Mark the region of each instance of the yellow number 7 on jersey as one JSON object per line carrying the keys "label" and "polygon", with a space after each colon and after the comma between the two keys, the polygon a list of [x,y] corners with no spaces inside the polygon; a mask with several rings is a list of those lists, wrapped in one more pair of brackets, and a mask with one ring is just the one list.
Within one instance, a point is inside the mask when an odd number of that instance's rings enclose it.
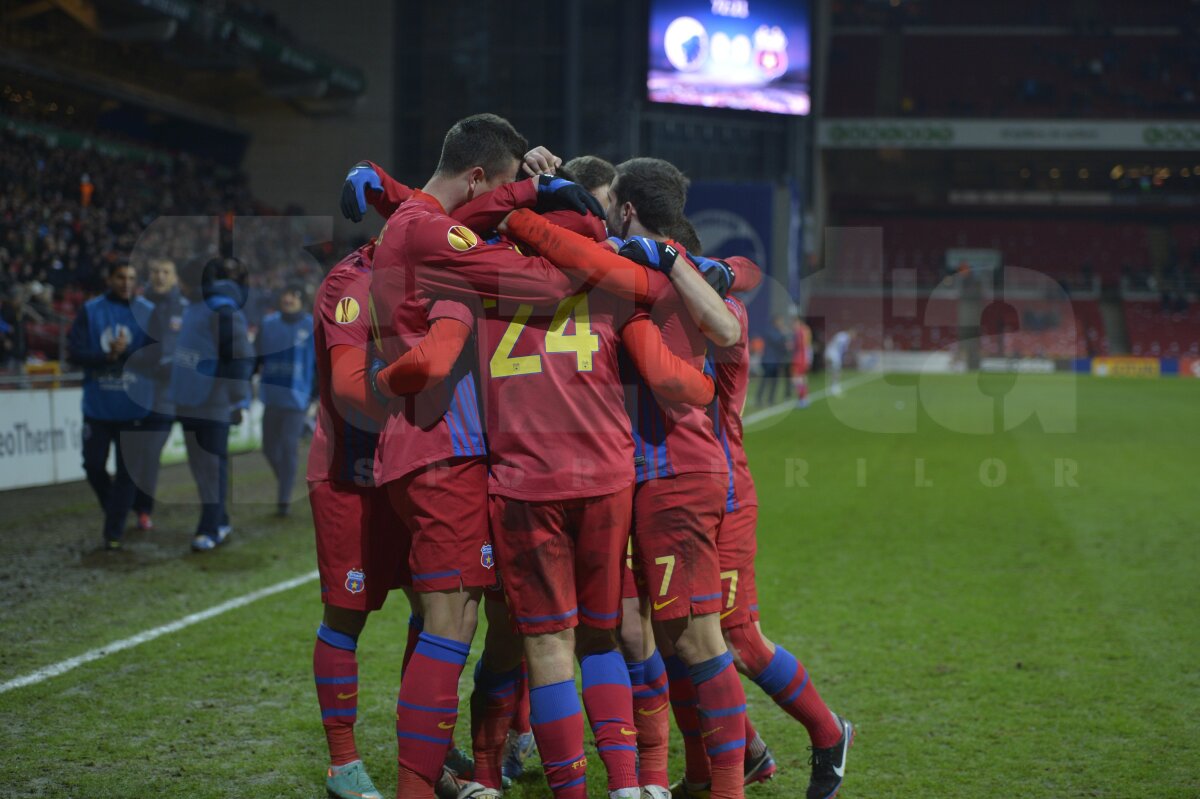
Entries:
{"label": "yellow number 7 on jersey", "polygon": [[[566,298],[559,303],[545,335],[545,352],[550,353],[575,353],[577,371],[592,371],[592,356],[600,349],[599,337],[591,332],[587,293],[580,293]],[[533,311],[533,305],[520,304],[489,361],[491,376],[495,378],[540,373],[542,369],[541,355],[512,356],[512,352]],[[567,321],[573,318],[575,325],[574,333],[565,333]]]}

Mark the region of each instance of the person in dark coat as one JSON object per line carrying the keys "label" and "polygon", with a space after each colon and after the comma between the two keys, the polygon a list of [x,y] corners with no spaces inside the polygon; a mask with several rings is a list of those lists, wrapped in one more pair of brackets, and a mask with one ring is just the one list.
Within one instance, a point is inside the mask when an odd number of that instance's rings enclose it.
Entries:
{"label": "person in dark coat", "polygon": [[245,302],[246,271],[239,262],[229,259],[191,260],[181,277],[190,301],[184,312],[172,364],[169,393],[185,435],[189,466],[197,485],[202,508],[191,547],[195,552],[209,551],[224,543],[232,531],[227,505],[229,481],[228,442],[231,424],[240,424],[251,399],[250,378],[256,363],[242,308]]}
{"label": "person in dark coat", "polygon": [[[125,523],[134,500],[136,475],[140,476],[139,461],[128,445],[131,437],[138,434],[153,405],[154,384],[151,377],[138,368],[134,360],[151,341],[146,332],[154,305],[135,294],[136,272],[130,264],[117,264],[108,272],[106,292],[88,301],[75,317],[68,335],[68,355],[70,362],[84,370],[83,393],[83,464],[86,476],[104,512],[103,536],[105,549],[117,551],[121,546]],[[115,449],[116,477],[109,476],[107,465],[110,449]]]}

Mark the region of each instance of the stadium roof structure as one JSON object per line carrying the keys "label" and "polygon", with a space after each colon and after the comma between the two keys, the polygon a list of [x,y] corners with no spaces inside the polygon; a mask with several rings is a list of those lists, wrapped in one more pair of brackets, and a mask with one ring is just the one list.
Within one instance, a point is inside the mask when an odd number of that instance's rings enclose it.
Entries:
{"label": "stadium roof structure", "polygon": [[4,44],[36,66],[50,61],[61,68],[101,73],[117,82],[132,83],[168,96],[232,112],[240,102],[261,102],[265,97],[287,102],[303,112],[318,114],[342,110],[366,91],[364,71],[295,38],[270,15],[247,3],[227,3],[216,7],[193,0],[28,0],[3,12]]}

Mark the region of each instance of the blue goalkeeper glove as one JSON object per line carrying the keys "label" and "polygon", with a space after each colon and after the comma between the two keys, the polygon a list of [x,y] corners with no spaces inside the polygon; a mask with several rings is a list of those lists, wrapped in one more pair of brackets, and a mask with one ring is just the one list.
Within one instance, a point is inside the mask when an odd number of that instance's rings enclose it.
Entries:
{"label": "blue goalkeeper glove", "polygon": [[627,240],[620,250],[618,254],[655,271],[659,271],[665,275],[669,276],[679,255],[679,251],[673,245],[640,236],[634,236]]}
{"label": "blue goalkeeper glove", "polygon": [[538,202],[535,210],[539,213],[563,209],[572,210],[582,215],[591,213],[603,220],[605,216],[603,208],[593,195],[581,186],[565,179],[543,174],[538,178]]}
{"label": "blue goalkeeper glove", "polygon": [[368,201],[365,194],[368,189],[381,193],[383,189],[380,177],[368,161],[359,161],[347,174],[341,193],[341,210],[344,217],[356,223],[360,222],[366,212]]}
{"label": "blue goalkeeper glove", "polygon": [[693,260],[701,275],[717,294],[723,298],[727,296],[733,284],[735,275],[733,269],[724,261],[698,256],[693,256]]}

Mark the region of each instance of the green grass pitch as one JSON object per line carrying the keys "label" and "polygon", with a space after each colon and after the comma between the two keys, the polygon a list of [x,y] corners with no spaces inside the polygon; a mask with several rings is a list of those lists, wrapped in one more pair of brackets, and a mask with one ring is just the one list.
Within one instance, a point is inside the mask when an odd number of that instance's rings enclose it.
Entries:
{"label": "green grass pitch", "polygon": [[[831,706],[860,727],[842,794],[849,799],[901,797],[1200,797],[1200,453],[1200,380],[1101,380],[1088,377],[947,376],[877,380],[852,387],[844,396],[751,425],[747,441],[760,498],[758,571],[764,631],[798,655]],[[41,682],[0,694],[0,797],[321,797],[325,750],[311,678],[311,649],[321,605],[313,582]],[[230,546],[204,557],[186,554],[195,498],[182,467],[166,471],[157,532],[130,535],[128,551],[115,557],[92,552],[99,539],[99,517],[87,486],[79,484],[1,494],[4,532],[0,537],[0,682],[315,568],[306,502],[286,521],[276,521],[265,463],[255,454],[235,461],[235,535]],[[394,790],[394,703],[408,607],[397,593],[361,637],[360,750],[385,796]],[[781,765],[775,781],[747,790],[752,798],[801,796],[808,781],[805,732],[747,682],[750,711]],[[549,796],[537,772],[509,793],[516,798]],[[591,753],[591,796],[606,796],[599,759]],[[1018,423],[1028,408],[1042,408],[1043,417]],[[1075,432],[1044,433],[1045,420]],[[675,747],[671,772],[682,768],[681,749]]]}

